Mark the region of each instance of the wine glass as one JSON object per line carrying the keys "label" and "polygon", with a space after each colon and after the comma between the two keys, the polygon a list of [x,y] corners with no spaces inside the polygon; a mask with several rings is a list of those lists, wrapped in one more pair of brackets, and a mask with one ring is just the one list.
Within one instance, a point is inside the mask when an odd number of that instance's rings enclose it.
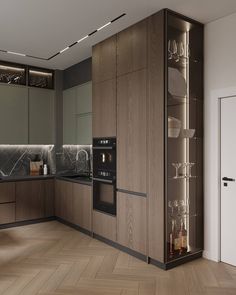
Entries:
{"label": "wine glass", "polygon": [[169,207],[171,212],[171,216],[173,216],[173,208],[174,210],[172,201],[168,201],[168,207]]}
{"label": "wine glass", "polygon": [[172,41],[170,40],[168,40],[168,59],[171,60],[173,56],[172,45]]}
{"label": "wine glass", "polygon": [[188,163],[189,169],[189,176],[190,178],[193,177],[192,174],[192,167],[196,164],[194,163]]}
{"label": "wine glass", "polygon": [[179,200],[178,205],[179,205],[178,210],[180,216],[181,216],[186,214],[186,202],[183,200]]}
{"label": "wine glass", "polygon": [[173,203],[174,212],[175,212],[177,216],[178,214],[178,212],[179,208],[178,210],[179,204],[178,200],[174,200]]}
{"label": "wine glass", "polygon": [[173,54],[175,57],[175,62],[178,62],[179,61],[178,48],[176,40],[173,40]]}
{"label": "wine glass", "polygon": [[172,163],[172,167],[173,165],[176,170],[176,176],[175,174],[174,178],[179,178],[179,169],[182,165],[182,163]]}

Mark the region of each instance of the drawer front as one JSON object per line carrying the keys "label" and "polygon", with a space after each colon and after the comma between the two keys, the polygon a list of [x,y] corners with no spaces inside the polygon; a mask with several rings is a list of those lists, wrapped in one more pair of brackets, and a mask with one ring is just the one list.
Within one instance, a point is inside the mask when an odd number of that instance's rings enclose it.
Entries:
{"label": "drawer front", "polygon": [[7,183],[1,183],[0,186],[0,203],[15,202],[15,183],[13,182],[9,182]]}
{"label": "drawer front", "polygon": [[4,224],[11,223],[15,222],[15,203],[7,203],[5,204],[0,204],[0,224]]}

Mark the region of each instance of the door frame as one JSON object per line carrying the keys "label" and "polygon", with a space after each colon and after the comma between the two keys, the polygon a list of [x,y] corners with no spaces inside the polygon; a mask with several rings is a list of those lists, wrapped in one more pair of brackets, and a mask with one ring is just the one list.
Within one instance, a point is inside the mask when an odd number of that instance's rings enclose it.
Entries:
{"label": "door frame", "polygon": [[216,89],[204,96],[208,98],[204,101],[204,197],[204,247],[203,256],[208,259],[219,262],[221,259],[221,189],[221,135],[220,131],[221,123],[221,111],[220,104],[222,99],[236,96],[236,87],[230,87],[228,88]]}

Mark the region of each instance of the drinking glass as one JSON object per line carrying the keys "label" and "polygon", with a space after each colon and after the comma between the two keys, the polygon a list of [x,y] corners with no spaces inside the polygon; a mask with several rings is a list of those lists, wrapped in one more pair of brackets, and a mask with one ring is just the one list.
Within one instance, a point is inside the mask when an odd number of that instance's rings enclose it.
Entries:
{"label": "drinking glass", "polygon": [[182,165],[182,163],[172,163],[172,167],[173,165],[176,170],[176,176],[175,174],[174,178],[179,178],[180,177],[179,174],[179,169]]}
{"label": "drinking glass", "polygon": [[191,170],[192,168],[195,164],[196,163],[188,163],[189,169],[189,176],[190,178],[193,177],[191,172],[193,171]]}
{"label": "drinking glass", "polygon": [[171,212],[171,216],[173,216],[173,208],[174,210],[172,201],[168,201],[168,207],[169,207]]}

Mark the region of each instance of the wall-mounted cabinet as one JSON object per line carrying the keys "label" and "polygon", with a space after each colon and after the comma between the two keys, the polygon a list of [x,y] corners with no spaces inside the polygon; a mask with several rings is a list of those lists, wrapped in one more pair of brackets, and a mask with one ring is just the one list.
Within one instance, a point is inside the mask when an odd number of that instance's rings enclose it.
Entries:
{"label": "wall-mounted cabinet", "polygon": [[0,144],[28,144],[28,89],[23,86],[17,86],[5,85],[1,84],[0,87]]}
{"label": "wall-mounted cabinet", "polygon": [[83,84],[63,91],[63,144],[92,144],[92,87],[91,82],[87,83]]}
{"label": "wall-mounted cabinet", "polygon": [[53,90],[30,88],[24,86],[0,84],[0,144],[54,144],[54,107],[55,93]]}
{"label": "wall-mounted cabinet", "polygon": [[54,131],[55,127],[54,118],[54,110],[55,92],[52,90],[32,88],[29,88],[29,144],[52,144],[55,142],[54,137]]}

